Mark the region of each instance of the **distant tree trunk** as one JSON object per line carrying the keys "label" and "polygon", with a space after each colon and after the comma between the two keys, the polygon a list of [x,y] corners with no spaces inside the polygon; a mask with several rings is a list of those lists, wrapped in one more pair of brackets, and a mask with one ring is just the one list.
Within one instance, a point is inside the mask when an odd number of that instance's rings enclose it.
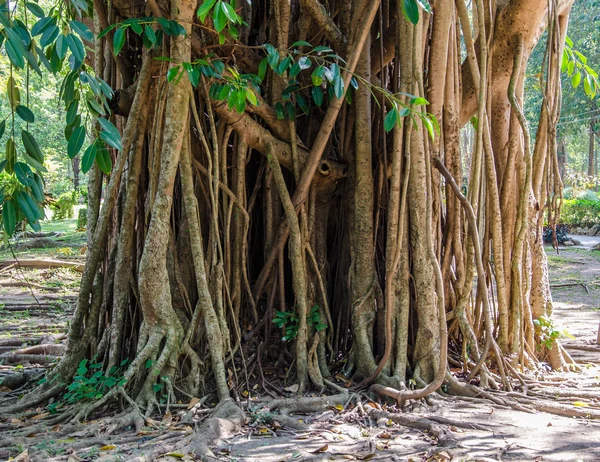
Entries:
{"label": "distant tree trunk", "polygon": [[596,175],[595,145],[594,119],[591,118],[589,126],[589,134],[588,157],[588,176],[592,177]]}
{"label": "distant tree trunk", "polygon": [[560,175],[562,180],[564,173],[567,154],[566,139],[564,136],[559,139],[558,143],[557,156],[558,163]]}
{"label": "distant tree trunk", "polygon": [[80,163],[81,161],[79,157],[75,157],[72,161],[73,175],[73,186],[75,191],[79,191],[80,181],[80,174],[81,170],[80,167]]}

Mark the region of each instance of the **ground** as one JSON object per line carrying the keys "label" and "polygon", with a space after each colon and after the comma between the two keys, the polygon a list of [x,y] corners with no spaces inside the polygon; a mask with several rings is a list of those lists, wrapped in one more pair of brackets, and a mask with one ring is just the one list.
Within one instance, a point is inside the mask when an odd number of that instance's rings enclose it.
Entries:
{"label": "ground", "polygon": [[[285,415],[267,410],[260,397],[240,403],[246,412],[246,422],[239,431],[224,438],[211,447],[216,460],[259,462],[341,460],[452,460],[587,461],[600,460],[600,420],[585,418],[599,413],[600,401],[594,394],[600,393],[600,346],[596,346],[600,312],[600,252],[588,249],[600,239],[578,237],[583,245],[578,248],[548,249],[555,313],[555,328],[561,331],[566,348],[581,367],[580,373],[544,373],[544,382],[528,382],[530,401],[521,394],[518,403],[507,397],[502,405],[483,398],[431,397],[427,403],[413,403],[400,414],[391,403],[371,402],[366,395],[349,395],[343,405],[333,406],[312,414]],[[0,387],[0,400],[20,393],[25,380],[40,377],[46,367],[51,367],[63,351],[65,334],[77,289],[85,238],[84,233],[76,231],[74,219],[44,225],[44,231],[60,231],[61,235],[48,237],[50,248],[29,248],[23,245],[0,249],[0,380],[10,380]],[[0,460],[68,460],[127,461],[150,451],[162,460],[194,460],[187,455],[173,450],[173,444],[194,433],[210,412],[211,403],[190,403],[181,403],[137,433],[129,428],[112,434],[97,431],[94,420],[78,427],[39,426],[53,415],[44,407],[19,416],[0,416],[0,428],[4,443],[0,451]],[[545,389],[552,395],[551,404],[562,414],[579,413],[580,417],[568,417],[536,411],[535,397]],[[18,260],[38,265],[34,268],[15,266],[13,252]],[[45,267],[41,260],[61,261],[58,267]],[[569,391],[576,388],[582,397],[569,396]],[[292,394],[282,388],[281,395]]]}

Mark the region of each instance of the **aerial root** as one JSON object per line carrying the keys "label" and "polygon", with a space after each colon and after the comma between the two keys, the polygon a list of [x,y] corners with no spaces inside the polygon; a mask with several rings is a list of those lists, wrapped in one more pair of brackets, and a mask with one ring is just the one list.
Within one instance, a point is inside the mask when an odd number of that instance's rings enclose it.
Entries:
{"label": "aerial root", "polygon": [[271,410],[279,409],[283,413],[293,413],[298,412],[305,413],[318,412],[330,407],[333,407],[346,404],[350,397],[350,394],[344,390],[345,391],[334,395],[318,397],[304,397],[300,396],[291,398],[276,399],[269,402],[266,406]]}
{"label": "aerial root", "polygon": [[[378,409],[366,404],[366,412],[375,421],[382,419],[390,420],[395,423],[408,427],[426,431],[438,440],[438,445],[446,447],[458,447],[459,445],[456,439],[448,427],[428,418],[418,417],[409,414],[393,413]],[[461,426],[459,422],[452,422],[456,426]]]}

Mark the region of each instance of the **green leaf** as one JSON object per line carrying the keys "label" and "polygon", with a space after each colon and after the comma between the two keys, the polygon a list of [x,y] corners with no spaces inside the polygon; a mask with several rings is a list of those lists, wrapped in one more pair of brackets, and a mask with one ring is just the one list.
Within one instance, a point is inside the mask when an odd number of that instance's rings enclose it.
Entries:
{"label": "green leaf", "polygon": [[153,46],[156,45],[157,39],[155,32],[150,25],[146,25],[144,29],[144,35]]}
{"label": "green leaf", "polygon": [[68,45],[71,52],[75,58],[79,63],[83,63],[85,56],[85,50],[83,44],[79,38],[71,33],[66,36],[66,40]]}
{"label": "green leaf", "polygon": [[13,235],[15,229],[16,223],[16,214],[15,209],[11,201],[5,201],[3,204],[3,209],[2,218],[4,229],[6,233],[9,237]]}
{"label": "green leaf", "polygon": [[589,73],[584,81],[584,91],[587,96],[592,99],[595,97],[595,93],[593,84],[593,80],[590,74],[589,76]]}
{"label": "green leaf", "polygon": [[14,173],[14,166],[16,162],[17,153],[16,152],[16,147],[12,137],[6,141],[6,147],[5,158],[7,162],[5,167],[5,171],[10,174]]}
{"label": "green leaf", "polygon": [[274,69],[277,74],[281,75],[287,70],[290,65],[292,60],[289,56],[286,56],[279,64],[276,69]]}
{"label": "green leaf", "polygon": [[323,76],[325,69],[323,66],[319,66],[312,72],[311,76],[312,82],[314,86],[319,86],[322,84],[323,80]]}
{"label": "green leaf", "polygon": [[43,184],[39,175],[33,173],[33,181],[30,187],[36,201],[41,202],[45,199],[44,194]]}
{"label": "green leaf", "polygon": [[45,14],[43,10],[40,6],[35,3],[31,2],[26,2],[26,6],[29,11],[35,16],[39,18],[44,18]]}
{"label": "green leaf", "polygon": [[435,133],[433,123],[425,114],[424,116],[420,116],[428,132],[431,139],[435,141]]}
{"label": "green leaf", "polygon": [[384,122],[384,128],[386,132],[390,132],[396,123],[398,118],[398,113],[396,108],[394,107],[393,109],[389,111],[385,117]]}
{"label": "green leaf", "polygon": [[125,43],[125,39],[126,39],[124,28],[123,29],[122,27],[117,29],[114,35],[113,40],[113,50],[115,57],[119,54],[123,47]]}
{"label": "green leaf", "polygon": [[131,23],[131,28],[137,35],[141,35],[143,31],[143,29],[141,25],[140,25],[138,21],[135,21]]}
{"label": "green leaf", "polygon": [[34,182],[33,172],[27,164],[22,162],[16,162],[14,166],[14,172],[18,179],[20,183],[29,188]]}
{"label": "green leaf", "polygon": [[40,44],[44,47],[45,47],[51,44],[58,36],[60,32],[60,30],[57,25],[52,25],[44,31],[40,40]]}
{"label": "green leaf", "polygon": [[290,102],[286,102],[285,107],[287,114],[288,120],[294,120],[296,116],[295,106]]}
{"label": "green leaf", "polygon": [[223,11],[225,15],[232,23],[236,23],[238,20],[238,16],[233,7],[229,4],[225,2],[221,3]]}
{"label": "green leaf", "polygon": [[66,35],[60,34],[56,40],[55,46],[56,52],[59,58],[62,59],[65,57],[68,49],[68,44],[66,39]]}
{"label": "green leaf", "polygon": [[257,106],[259,105],[257,97],[253,90],[251,88],[247,87],[245,90],[245,96],[246,98],[252,105]]}
{"label": "green leaf", "polygon": [[416,97],[411,99],[410,104],[415,106],[422,105],[428,105],[429,103],[429,101],[424,98],[420,97]]}
{"label": "green leaf", "polygon": [[281,102],[276,102],[275,105],[276,115],[278,120],[284,120],[285,118],[284,108]]}
{"label": "green leaf", "polygon": [[74,20],[70,22],[71,29],[75,31],[81,38],[87,41],[92,42],[94,39],[94,35],[84,23]]}
{"label": "green leaf", "polygon": [[26,122],[31,123],[35,122],[35,117],[33,113],[28,107],[22,105],[18,105],[20,106],[17,106],[16,111],[15,111],[20,118]]}
{"label": "green leaf", "polygon": [[401,5],[403,16],[413,24],[417,24],[419,20],[419,13],[417,4],[415,0],[401,0]]}
{"label": "green leaf", "polygon": [[47,169],[39,162],[32,157],[27,153],[23,153],[23,157],[24,159],[27,163],[28,164],[39,172],[43,172],[41,173],[47,172]]}
{"label": "green leaf", "polygon": [[197,15],[201,22],[204,22],[210,11],[216,2],[216,0],[205,0],[199,8],[197,12]]}
{"label": "green leaf", "polygon": [[261,81],[264,81],[264,79],[266,75],[268,62],[268,58],[266,57],[261,60],[261,61],[258,68],[258,76]]}
{"label": "green leaf", "polygon": [[301,40],[293,43],[291,47],[293,48],[305,46],[313,48],[312,47],[312,45],[308,42]]}
{"label": "green leaf", "polygon": [[110,174],[112,167],[112,160],[108,151],[105,144],[102,141],[98,140],[96,142],[97,146],[96,151],[96,163],[101,171],[106,174]]}
{"label": "green leaf", "polygon": [[36,36],[43,34],[45,30],[54,25],[56,25],[56,20],[52,17],[49,16],[42,18],[38,21],[34,25],[31,30],[31,35],[35,37]]}
{"label": "green leaf", "polygon": [[96,153],[97,149],[96,146],[96,142],[93,142],[86,150],[82,158],[82,171],[85,175],[90,170],[96,158]]}
{"label": "green leaf", "polygon": [[85,140],[86,132],[84,125],[79,127],[75,128],[68,142],[67,151],[68,156],[72,159],[78,154],[82,147]]}
{"label": "green leaf", "polygon": [[312,51],[312,52],[321,53],[330,53],[334,51],[330,48],[325,46],[316,46]]}
{"label": "green leaf", "polygon": [[225,27],[227,22],[227,18],[224,9],[222,0],[219,0],[216,5],[213,11],[213,20],[216,32],[221,32]]}
{"label": "green leaf", "polygon": [[38,221],[38,211],[34,201],[32,200],[30,196],[22,191],[18,191],[15,196],[17,202],[20,210],[28,221],[30,223],[34,223]]}
{"label": "green leaf", "polygon": [[417,0],[418,4],[420,5],[422,9],[428,13],[431,13],[431,7],[428,0]]}
{"label": "green leaf", "polygon": [[323,92],[320,86],[316,86],[312,88],[311,93],[313,100],[318,107],[322,106],[323,100]]}
{"label": "green leaf", "polygon": [[343,97],[344,93],[344,84],[343,80],[340,75],[337,75],[333,83],[334,83],[334,90],[335,96],[339,99]]}
{"label": "green leaf", "polygon": [[6,124],[6,120],[2,120],[4,121],[0,122],[0,138],[2,138],[2,137],[5,132]]}
{"label": "green leaf", "polygon": [[97,39],[100,39],[105,36],[115,28],[117,27],[117,24],[113,24],[111,25],[102,31],[98,34]]}
{"label": "green leaf", "polygon": [[576,89],[580,84],[582,79],[582,75],[580,71],[576,71],[578,72],[574,74],[571,80],[572,87]]}
{"label": "green leaf", "polygon": [[17,86],[15,79],[11,76],[7,82],[7,93],[8,99],[12,107],[15,108],[20,105],[20,92]]}

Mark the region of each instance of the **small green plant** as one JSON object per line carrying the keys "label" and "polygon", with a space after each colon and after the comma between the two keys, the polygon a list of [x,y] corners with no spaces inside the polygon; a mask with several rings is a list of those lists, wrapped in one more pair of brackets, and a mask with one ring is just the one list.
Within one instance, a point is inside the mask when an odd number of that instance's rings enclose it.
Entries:
{"label": "small green plant", "polygon": [[79,209],[78,213],[77,224],[77,230],[82,230],[86,228],[87,226],[87,209],[88,208],[84,207],[80,209]]}
{"label": "small green plant", "polygon": [[561,330],[557,329],[552,318],[549,318],[545,316],[540,316],[539,318],[534,320],[533,322],[536,327],[536,332],[539,338],[540,343],[539,347],[544,346],[549,349],[551,348],[555,341],[562,336],[574,339],[574,337],[565,330]]}
{"label": "small green plant", "polygon": [[[272,322],[280,328],[284,328],[284,335],[282,338],[283,341],[290,341],[297,336],[299,327],[299,318],[296,311],[292,312],[287,312],[277,311]],[[327,328],[327,324],[322,322],[319,312],[319,306],[314,305],[307,316],[307,322],[309,326],[313,326],[315,330],[319,332]]]}
{"label": "small green plant", "polygon": [[50,207],[53,212],[52,220],[72,219],[74,216],[74,207],[77,203],[77,191],[62,193],[56,200],[56,201],[50,204]]}
{"label": "small green plant", "polygon": [[[85,359],[80,362],[72,383],[67,387],[67,391],[61,400],[53,403],[48,406],[48,410],[55,413],[60,405],[73,404],[83,401],[90,401],[98,399],[104,396],[112,387],[124,385],[123,368],[127,363],[127,359],[123,360],[119,366],[113,366],[106,375],[102,369],[102,364]],[[44,379],[39,382],[43,383]]]}

